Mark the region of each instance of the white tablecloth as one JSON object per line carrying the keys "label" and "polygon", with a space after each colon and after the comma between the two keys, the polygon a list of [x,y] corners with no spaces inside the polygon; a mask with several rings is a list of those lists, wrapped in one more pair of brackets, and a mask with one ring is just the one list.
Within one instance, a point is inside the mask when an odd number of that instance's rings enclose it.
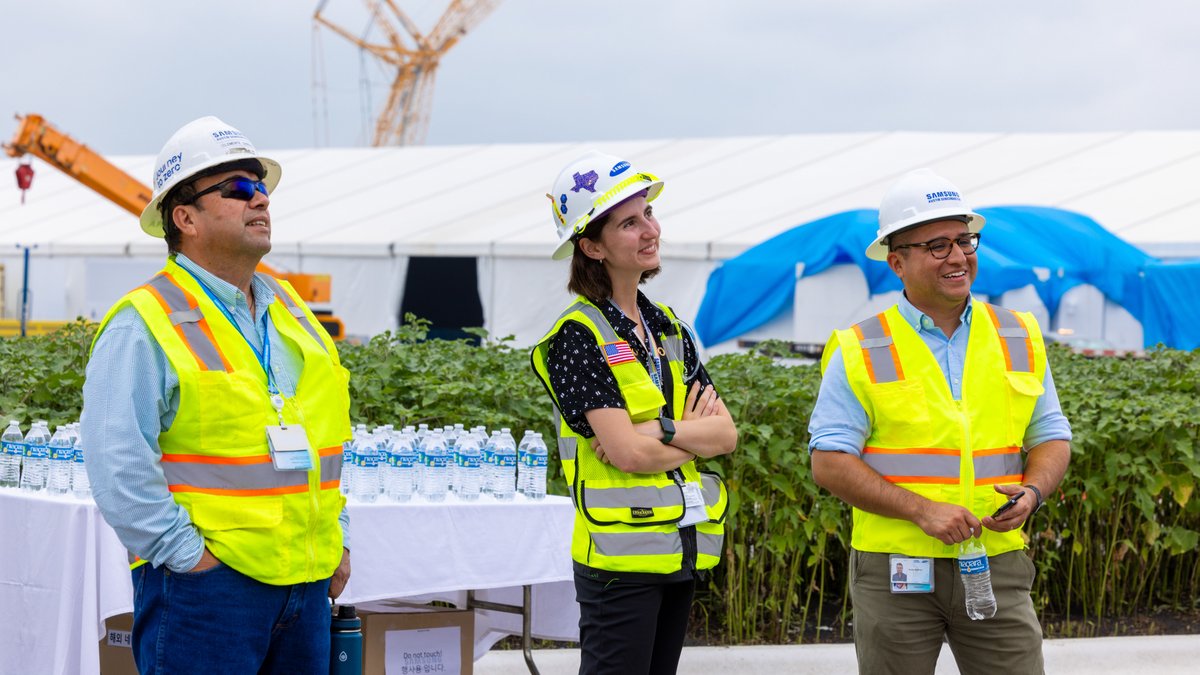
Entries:
{"label": "white tablecloth", "polygon": [[[557,496],[536,503],[518,497],[516,502],[501,504],[486,498],[476,503],[351,504],[352,536],[352,577],[339,602],[371,606],[371,601],[400,598],[421,602],[439,598],[465,606],[466,589],[476,590],[478,599],[520,605],[522,585],[533,585],[533,635],[545,639],[578,640],[578,608],[574,600],[569,544],[573,513],[569,500]],[[105,618],[132,611],[132,587],[125,550],[90,500],[32,495],[0,487],[0,673],[98,673],[97,641],[103,636]],[[476,659],[504,635],[521,633],[521,616],[481,610],[476,613]]]}

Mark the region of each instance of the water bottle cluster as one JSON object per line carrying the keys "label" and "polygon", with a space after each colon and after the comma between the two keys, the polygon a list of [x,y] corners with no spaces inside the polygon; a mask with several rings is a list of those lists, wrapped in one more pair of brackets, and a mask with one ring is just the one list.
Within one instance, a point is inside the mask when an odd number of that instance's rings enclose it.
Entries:
{"label": "water bottle cluster", "polygon": [[344,444],[341,491],[354,501],[368,503],[384,500],[401,503],[416,500],[443,502],[449,498],[468,502],[477,501],[484,495],[498,501],[512,501],[518,493],[530,499],[543,499],[546,493],[547,449],[539,434],[527,430],[519,448],[509,428],[493,430],[489,435],[484,425],[467,429],[461,424],[430,429],[427,423],[396,430],[395,425],[382,425],[369,430],[366,424],[359,424],[352,431],[352,438]]}
{"label": "water bottle cluster", "polygon": [[48,492],[53,495],[64,495],[70,492],[79,498],[90,498],[91,490],[84,463],[84,447],[80,436],[78,423],[57,426],[52,436],[46,420],[35,420],[27,433],[22,433],[19,421],[14,420],[10,422],[0,438],[0,487],[16,487],[29,492]]}

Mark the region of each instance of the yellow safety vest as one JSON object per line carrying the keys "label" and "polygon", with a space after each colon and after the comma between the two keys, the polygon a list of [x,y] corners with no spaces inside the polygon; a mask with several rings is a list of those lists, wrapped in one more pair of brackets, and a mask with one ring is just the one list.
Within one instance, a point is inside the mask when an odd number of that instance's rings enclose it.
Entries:
{"label": "yellow safety vest", "polygon": [[[677,524],[685,514],[682,484],[671,473],[631,474],[600,462],[591,448],[591,440],[573,432],[562,417],[548,373],[549,344],[565,323],[572,320],[590,329],[603,353],[630,348],[617,334],[598,307],[579,296],[531,351],[532,366],[554,401],[558,427],[558,449],[576,512],[571,548],[573,560],[590,567],[617,572],[670,573],[682,569],[684,562],[683,541]],[[681,419],[685,398],[683,347],[679,322],[669,308],[660,304],[675,329],[669,334],[658,335],[664,373],[663,391],[655,385],[645,367],[630,354],[609,363],[633,424],[656,419],[665,406],[671,419]],[[700,484],[709,521],[695,524],[697,547],[695,569],[713,568],[721,559],[728,494],[718,474],[698,471],[693,460],[679,469],[682,480]]]}
{"label": "yellow safety vest", "polygon": [[225,318],[195,278],[171,259],[156,277],[127,294],[110,309],[98,331],[97,340],[116,311],[129,304],[140,314],[179,378],[179,409],[170,428],[160,434],[161,466],[173,499],[183,507],[211,552],[226,565],[266,584],[285,585],[329,578],[342,560],[342,534],[338,519],[346,499],[339,493],[343,442],[350,435],[348,373],[340,363],[334,343],[288,283],[259,274],[277,295],[267,311],[280,336],[300,351],[304,366],[293,397],[284,401],[283,418],[286,424],[302,424],[308,438],[313,469],[306,471],[276,471],[269,456],[265,427],[280,424],[267,392],[267,378],[257,356],[235,326]]}
{"label": "yellow safety vest", "polygon": [[[849,329],[836,331],[828,342],[822,362],[823,372],[835,348],[839,348],[850,386],[869,418],[872,429],[861,458],[886,480],[934,501],[963,505],[980,518],[989,515],[1006,500],[992,485],[1023,482],[1022,441],[1041,393],[1048,360],[1040,328],[1032,314],[1016,312],[973,300],[974,306],[963,372],[961,400],[955,401],[943,373],[927,345],[895,306]],[[957,556],[957,546],[946,546],[907,520],[889,518],[854,508],[852,546],[861,551],[944,558]],[[1020,530],[999,533],[984,528],[982,540],[991,555],[1024,548]]]}

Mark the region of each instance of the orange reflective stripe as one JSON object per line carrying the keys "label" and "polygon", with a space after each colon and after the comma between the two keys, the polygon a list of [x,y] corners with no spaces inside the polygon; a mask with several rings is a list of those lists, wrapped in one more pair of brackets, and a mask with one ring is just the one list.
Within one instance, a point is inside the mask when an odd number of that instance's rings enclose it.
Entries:
{"label": "orange reflective stripe", "polygon": [[870,381],[874,384],[904,380],[903,370],[886,315],[882,313],[864,320],[852,328],[859,341],[865,365]]}
{"label": "orange reflective stripe", "polygon": [[168,485],[169,492],[198,493],[236,497],[265,496],[301,493],[308,491],[307,483],[303,485],[287,486],[262,489],[245,489],[211,488],[182,485]]}
{"label": "orange reflective stripe", "polygon": [[949,485],[959,483],[958,477],[926,476],[881,476],[887,481],[891,483],[943,484]]}
{"label": "orange reflective stripe", "polygon": [[333,446],[326,448],[318,450],[318,456],[325,457],[333,455],[339,455],[343,453],[343,448],[340,446]]}
{"label": "orange reflective stripe", "polygon": [[320,483],[319,487],[323,490],[330,490],[339,489],[340,485],[340,480],[331,480],[329,481],[325,481]]}
{"label": "orange reflective stripe", "polygon": [[235,457],[229,457],[201,455],[169,454],[163,453],[161,461],[166,462],[177,462],[234,465],[245,465],[267,463],[271,461],[269,454]]}
{"label": "orange reflective stripe", "polygon": [[[201,370],[215,370],[218,363],[225,372],[233,371],[212,333],[207,320],[199,309],[195,297],[168,275],[161,272],[141,287],[151,293],[171,322],[174,329],[183,344],[187,347]],[[169,292],[172,298],[165,297],[164,292]],[[201,335],[196,335],[194,331],[199,331]]]}
{"label": "orange reflective stripe", "polygon": [[1007,446],[1009,447],[1004,447],[980,450],[976,450],[972,453],[974,457],[978,457],[996,455],[1015,453],[1020,453],[1021,448],[1017,446]]}
{"label": "orange reflective stripe", "polygon": [[949,455],[956,456],[961,455],[961,450],[950,448],[883,448],[868,446],[863,449],[863,453],[899,454]]}
{"label": "orange reflective stripe", "polygon": [[1034,351],[1029,329],[1019,314],[1010,310],[999,308],[987,303],[983,303],[1000,339],[1001,348],[1005,359],[1006,370],[1013,372],[1034,372]]}
{"label": "orange reflective stripe", "polygon": [[978,486],[983,485],[1001,484],[1014,483],[1019,483],[1023,481],[1023,474],[1013,474],[1007,475],[981,478],[977,478],[973,483]]}

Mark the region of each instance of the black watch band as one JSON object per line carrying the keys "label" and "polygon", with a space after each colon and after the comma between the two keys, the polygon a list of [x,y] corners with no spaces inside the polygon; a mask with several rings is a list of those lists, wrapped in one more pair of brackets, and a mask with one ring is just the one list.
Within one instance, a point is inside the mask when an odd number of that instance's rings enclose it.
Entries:
{"label": "black watch band", "polygon": [[663,438],[661,442],[664,444],[670,444],[674,437],[676,432],[676,430],[673,419],[663,416],[657,418],[663,432]]}
{"label": "black watch band", "polygon": [[1044,501],[1042,494],[1039,488],[1032,484],[1025,484],[1021,486],[1032,490],[1037,500],[1037,504],[1033,511],[1030,513],[1030,517],[1034,515],[1042,508]]}

